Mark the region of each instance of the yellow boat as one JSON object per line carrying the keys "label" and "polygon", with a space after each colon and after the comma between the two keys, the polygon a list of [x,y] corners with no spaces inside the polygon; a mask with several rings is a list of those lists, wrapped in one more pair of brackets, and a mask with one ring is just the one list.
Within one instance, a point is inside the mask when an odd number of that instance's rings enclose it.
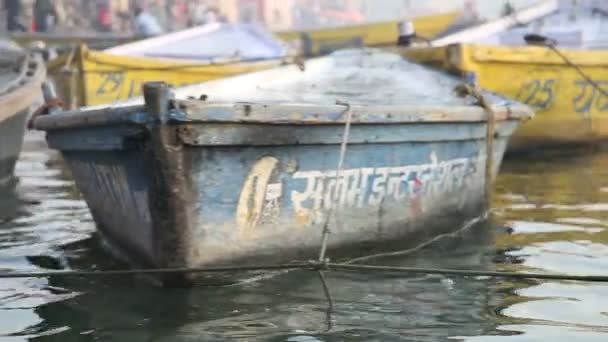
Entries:
{"label": "yellow boat", "polygon": [[71,53],[49,62],[49,72],[56,84],[59,92],[71,108],[110,103],[140,95],[142,83],[163,79],[176,87],[275,67],[287,63],[289,59],[282,59],[248,62],[240,62],[232,60],[220,61],[211,63],[187,62],[140,57],[118,56],[102,52],[90,50],[83,45]]}
{"label": "yellow boat", "polygon": [[[303,48],[305,56],[315,56],[325,54],[337,49],[347,47],[372,46],[394,45],[398,39],[398,20],[385,22],[311,30],[299,31],[291,31],[277,32],[276,35],[286,42],[300,41],[305,42]],[[461,18],[463,12],[451,12],[442,14],[414,18],[413,21],[417,34],[426,38],[433,38],[445,32]]]}
{"label": "yellow boat", "polygon": [[[590,33],[574,35],[575,31],[572,26],[560,33],[542,32],[557,41],[557,46],[566,46],[567,48],[554,48],[547,46],[525,46],[524,35],[525,30],[521,28],[502,34],[502,41],[514,42],[521,46],[506,46],[483,44],[459,43],[442,46],[404,49],[403,53],[413,60],[444,69],[456,74],[473,78],[484,88],[508,96],[533,107],[537,112],[535,119],[523,125],[516,133],[510,144],[512,149],[527,148],[537,146],[554,146],[566,144],[578,144],[608,138],[608,97],[604,95],[608,90],[608,50],[594,49],[601,46],[601,41],[593,38],[587,41],[575,37],[593,37]],[[543,19],[549,22],[548,29],[563,29],[550,23],[564,14],[559,12]],[[587,29],[594,25],[585,26],[593,19],[581,16],[581,29]],[[487,40],[493,43],[501,43],[495,37]],[[516,32],[520,40],[515,42]]]}
{"label": "yellow boat", "polygon": [[260,30],[249,25],[222,24],[218,23],[130,43],[102,51],[93,51],[82,45],[50,62],[48,68],[57,86],[59,93],[71,107],[105,104],[140,95],[142,83],[150,81],[164,80],[176,87],[275,67],[293,61],[283,42]]}
{"label": "yellow boat", "polygon": [[[578,71],[552,50],[544,47],[504,47],[469,44],[458,44],[445,47],[414,49],[408,50],[406,54],[415,60],[463,75],[470,73],[474,74],[479,84],[483,87],[498,93],[506,95],[531,106],[538,112],[536,118],[523,125],[513,137],[511,148],[586,142],[592,139],[608,138],[608,99],[580,75]],[[591,76],[604,88],[608,89],[608,51],[561,50],[562,54],[586,74]]]}

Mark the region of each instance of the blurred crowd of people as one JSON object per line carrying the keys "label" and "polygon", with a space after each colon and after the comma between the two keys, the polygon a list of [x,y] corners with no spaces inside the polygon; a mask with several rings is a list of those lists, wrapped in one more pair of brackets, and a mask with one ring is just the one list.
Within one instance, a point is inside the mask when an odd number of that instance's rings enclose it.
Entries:
{"label": "blurred crowd of people", "polygon": [[[481,17],[477,11],[477,4],[481,3],[487,6],[488,1],[468,0],[262,0],[3,0],[6,17],[6,29],[10,31],[65,32],[76,30],[86,31],[132,33],[143,36],[150,36],[213,22],[227,21],[227,16],[233,22],[256,22],[274,30],[299,29],[357,24],[372,21],[392,20],[398,18],[462,9],[466,15],[474,19]],[[506,2],[503,11],[510,14],[514,9],[510,2]],[[505,0],[491,1],[496,7],[501,5]],[[533,0],[513,0],[519,2]]]}
{"label": "blurred crowd of people", "polygon": [[102,32],[131,32],[142,35],[152,35],[217,21],[229,21],[262,24],[273,30],[298,29],[344,25],[361,23],[367,20],[379,20],[384,18],[382,13],[391,18],[401,15],[406,6],[402,0],[3,0],[7,20],[5,28],[11,31],[55,32],[59,30],[67,31],[75,29]]}
{"label": "blurred crowd of people", "polygon": [[[150,36],[161,34],[166,31],[170,31],[213,22],[227,21],[217,8],[207,6],[203,0],[178,0],[158,2],[154,1],[129,1],[126,9],[118,10],[113,7],[110,0],[70,0],[66,1],[44,0],[3,0],[6,17],[6,30],[10,31],[51,32],[55,31],[58,27],[65,26],[65,21],[77,21],[83,26],[83,21],[92,29],[99,32],[107,32],[128,30],[137,35]],[[70,7],[72,16],[76,16],[79,18],[66,18],[66,7]],[[32,21],[27,23],[27,18]]]}

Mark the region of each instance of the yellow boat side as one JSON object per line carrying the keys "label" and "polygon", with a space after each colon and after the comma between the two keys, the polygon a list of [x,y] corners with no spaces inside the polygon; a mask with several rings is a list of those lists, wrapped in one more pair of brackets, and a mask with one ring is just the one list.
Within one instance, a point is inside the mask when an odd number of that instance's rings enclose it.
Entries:
{"label": "yellow boat side", "polygon": [[197,83],[275,67],[284,64],[287,60],[273,60],[249,62],[223,61],[211,64],[192,61],[180,61],[141,57],[121,56],[90,50],[83,46],[49,63],[49,73],[54,79],[60,93],[72,107],[94,105],[111,103],[140,95],[143,83],[151,81],[164,81],[175,87]]}
{"label": "yellow boat side", "polygon": [[593,50],[575,50],[563,49],[559,50],[574,67],[549,48],[528,46],[520,47],[493,46],[470,44],[457,44],[445,47],[415,48],[401,50],[406,56],[417,61],[459,74],[474,73],[478,82],[482,87],[515,99],[534,108],[537,113],[536,117],[522,126],[512,139],[511,147],[516,149],[529,147],[581,143],[608,138],[608,99],[578,72],[577,68],[608,92],[608,51]]}
{"label": "yellow boat side", "polygon": [[[372,46],[395,45],[398,39],[398,20],[386,22],[358,25],[303,31],[292,31],[276,32],[275,34],[283,40],[288,42],[304,39],[308,40],[311,45],[307,55],[319,55],[342,47],[359,46]],[[462,14],[462,12],[452,12],[443,14],[420,17],[413,19],[416,31],[421,36],[427,38],[433,38],[447,30]]]}

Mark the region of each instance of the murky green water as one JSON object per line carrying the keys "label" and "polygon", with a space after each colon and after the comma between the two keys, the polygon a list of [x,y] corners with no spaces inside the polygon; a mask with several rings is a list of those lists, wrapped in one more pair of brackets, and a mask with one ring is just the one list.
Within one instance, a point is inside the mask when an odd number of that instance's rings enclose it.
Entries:
{"label": "murky green water", "polygon": [[[272,341],[422,341],[462,340],[467,341],[608,341],[608,285],[550,281],[515,281],[481,278],[328,273],[328,282],[336,304],[331,316],[327,317],[327,302],[316,274],[295,272],[271,278],[228,287],[208,287],[189,290],[160,290],[136,279],[99,279],[50,277],[46,279],[0,280],[0,341],[70,341],[74,340],[129,341],[267,340]],[[608,154],[581,155],[576,157],[541,160],[530,158],[506,163],[497,185],[495,224],[474,228],[463,234],[442,240],[428,248],[409,256],[382,260],[382,264],[518,271],[557,272],[572,274],[608,274]],[[95,270],[121,267],[100,248],[89,213],[55,155],[46,149],[41,135],[30,135],[18,169],[21,181],[14,194],[0,196],[0,270],[31,271],[62,269]]]}

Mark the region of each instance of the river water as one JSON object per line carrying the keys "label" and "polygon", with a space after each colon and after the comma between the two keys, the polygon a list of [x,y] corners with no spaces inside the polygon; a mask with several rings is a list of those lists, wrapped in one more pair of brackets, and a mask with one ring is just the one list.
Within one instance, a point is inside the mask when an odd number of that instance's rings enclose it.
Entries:
{"label": "river water", "polygon": [[[479,277],[466,278],[416,275],[327,273],[328,285],[336,304],[328,318],[326,300],[316,273],[293,272],[274,277],[232,286],[168,290],[158,289],[139,279],[112,278],[98,279],[78,278],[0,279],[0,341],[82,341],[197,341],[201,340],[336,341],[557,341],[608,341],[608,285],[558,281],[517,281]],[[608,154],[576,152],[567,155],[532,157],[505,161],[498,181],[493,222],[441,240],[411,255],[381,260],[381,264],[490,270],[552,272],[582,275],[605,275],[608,268]],[[109,257],[100,246],[90,215],[57,155],[47,149],[40,134],[30,132],[17,171],[21,181],[14,192],[0,196],[0,271],[35,271],[65,269],[84,270],[114,269],[124,267]]]}

